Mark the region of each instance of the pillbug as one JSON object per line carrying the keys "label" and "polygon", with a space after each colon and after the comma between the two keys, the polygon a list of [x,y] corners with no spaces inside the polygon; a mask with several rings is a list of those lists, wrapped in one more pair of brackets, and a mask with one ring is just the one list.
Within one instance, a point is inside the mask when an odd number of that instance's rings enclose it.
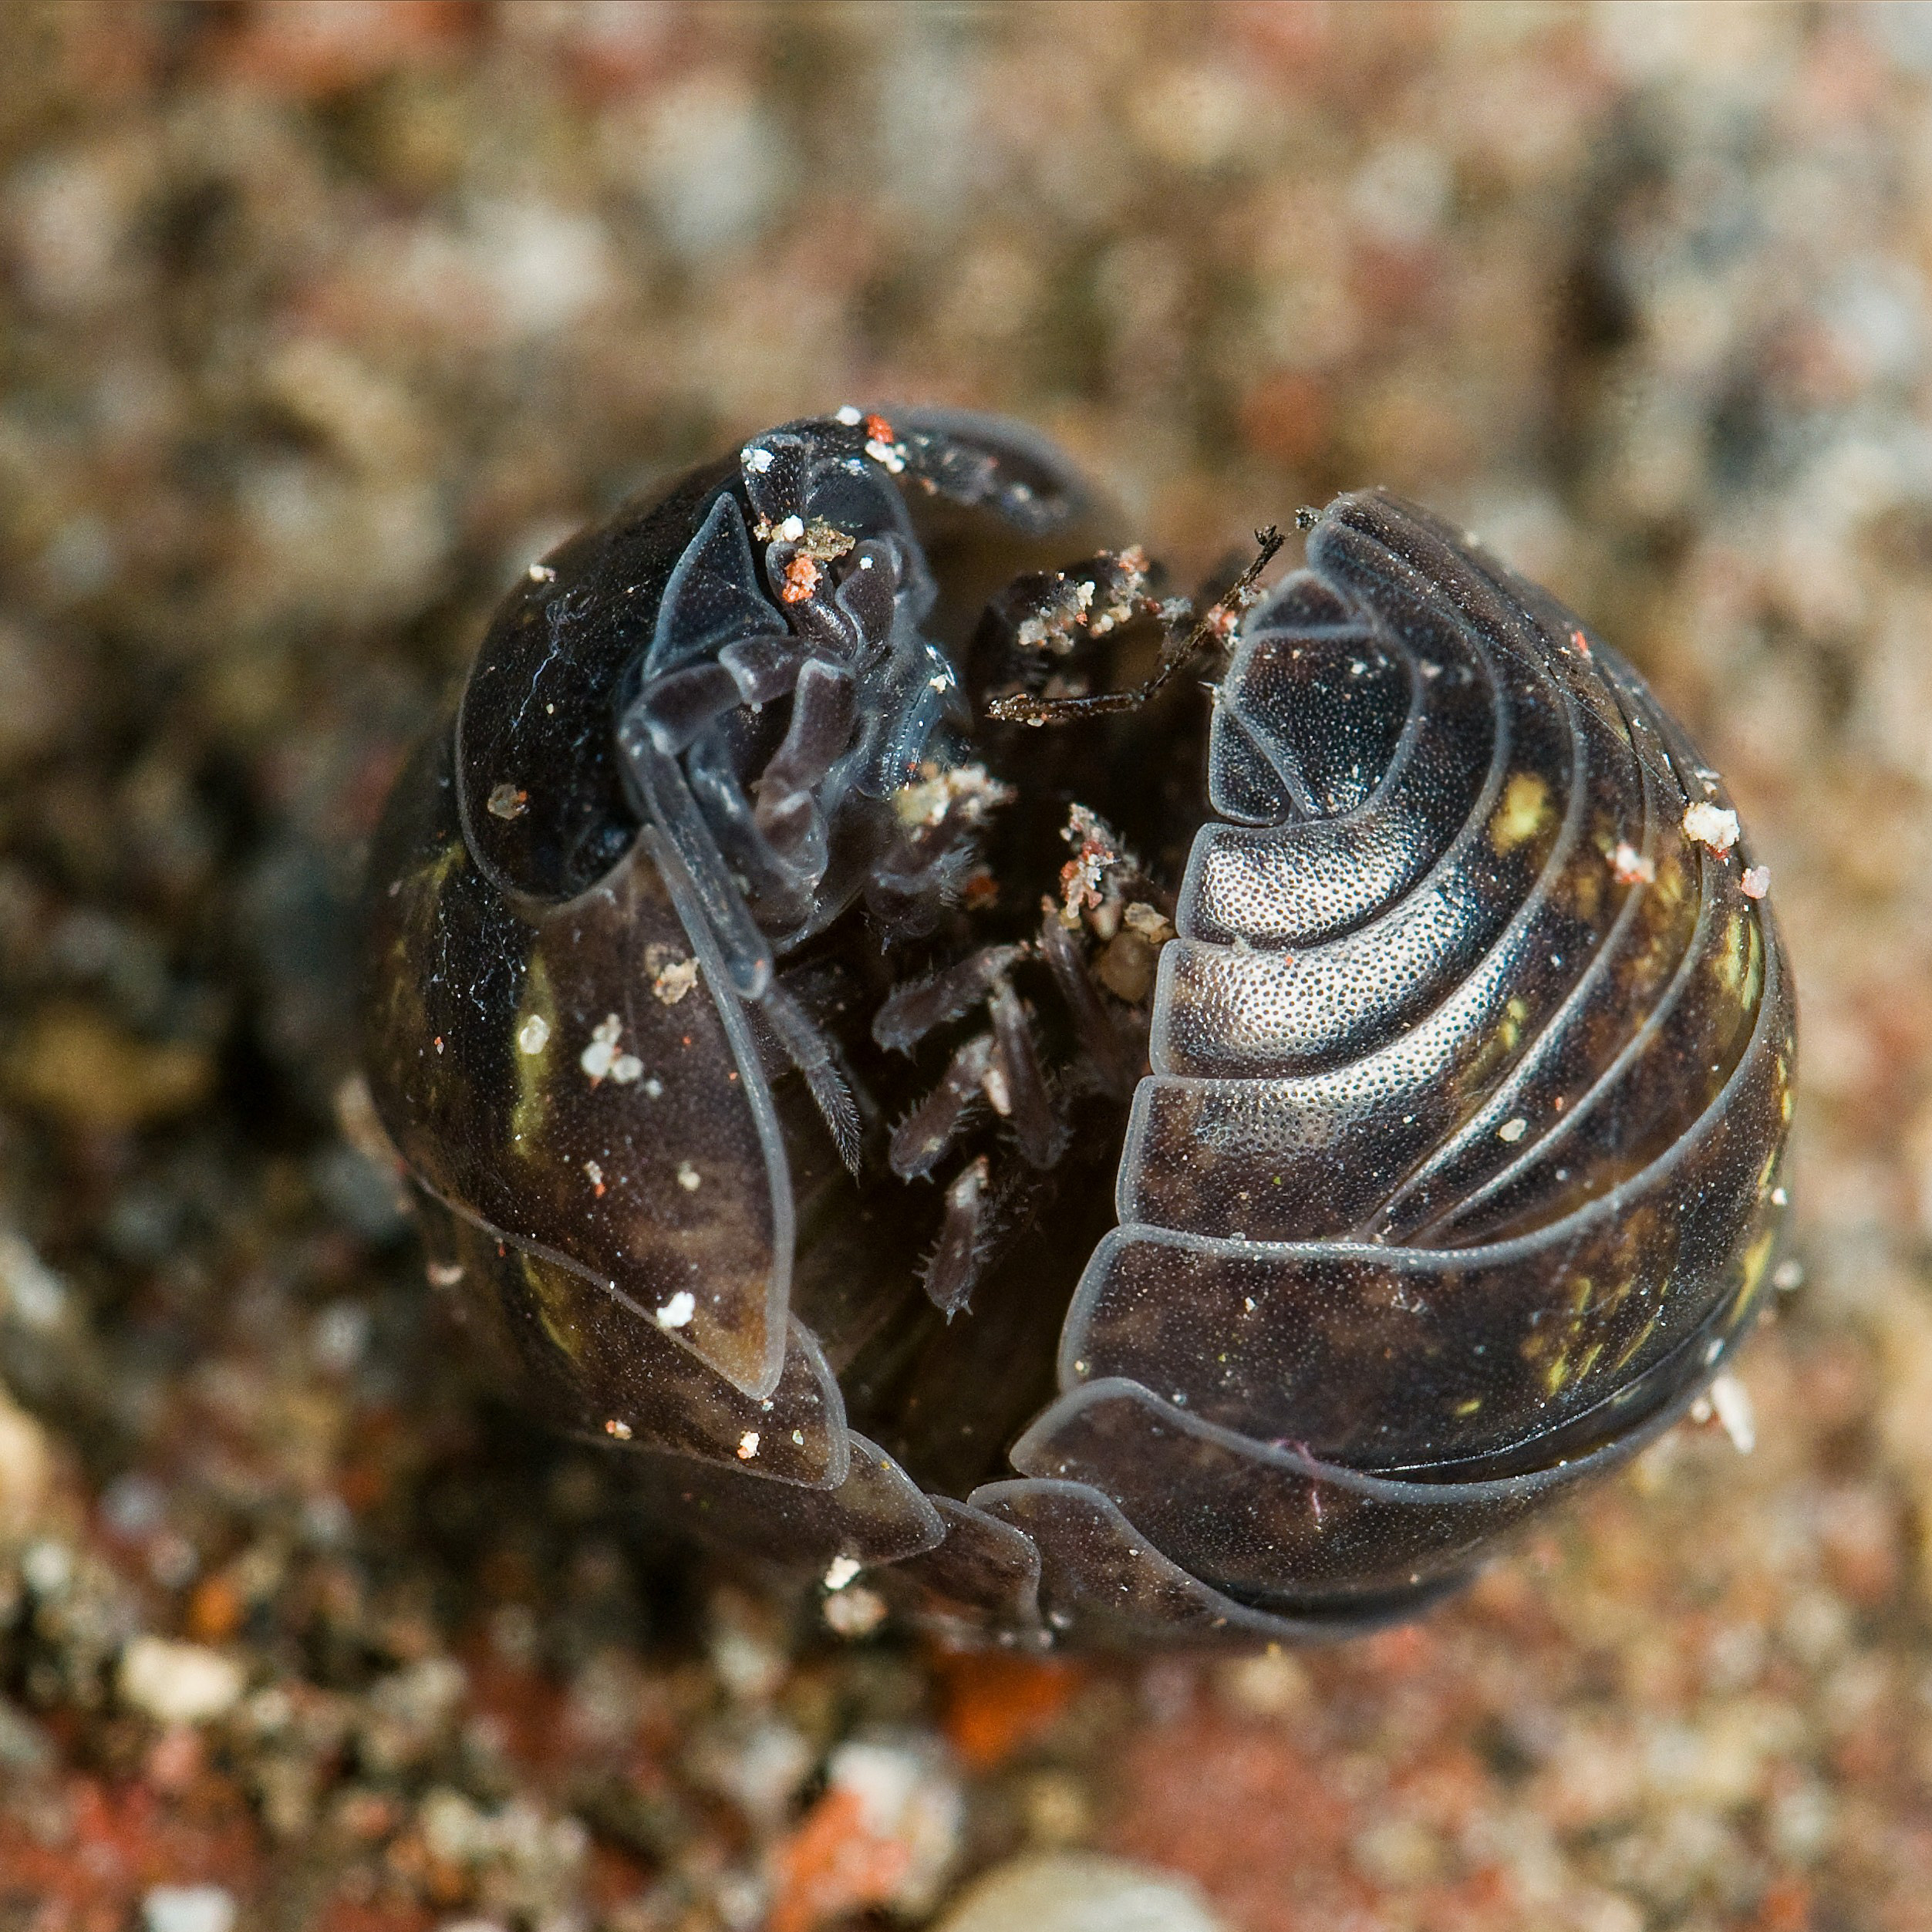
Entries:
{"label": "pillbug", "polygon": [[[949,1640],[1025,1647],[1246,1644],[1347,1634],[1411,1614],[1464,1582],[1488,1549],[1563,1489],[1623,1460],[1684,1412],[1738,1346],[1771,1271],[1793,1065],[1794,1005],[1773,919],[1723,790],[1640,679],[1578,619],[1425,512],[1369,491],[1305,517],[1307,562],[1263,590],[1276,535],[1216,595],[1174,597],[1138,548],[1104,548],[1101,512],[1064,457],[1018,425],[956,412],[849,410],[781,427],[568,541],[514,588],[493,622],[456,709],[400,781],[371,861],[366,1013],[370,1086],[420,1199],[431,1266],[526,1403],[621,1458],[656,1516],[881,1600]],[[1226,654],[1206,696],[1179,671],[1206,649]]]}

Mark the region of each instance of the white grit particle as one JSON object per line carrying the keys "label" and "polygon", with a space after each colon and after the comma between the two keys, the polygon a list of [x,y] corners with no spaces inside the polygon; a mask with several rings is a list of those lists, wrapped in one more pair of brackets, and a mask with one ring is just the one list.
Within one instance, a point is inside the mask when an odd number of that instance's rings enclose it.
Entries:
{"label": "white grit particle", "polygon": [[237,1919],[237,1903],[233,1894],[224,1887],[211,1884],[155,1886],[145,1893],[142,1903],[143,1932],[231,1932]]}
{"label": "white grit particle", "polygon": [[822,1611],[826,1625],[840,1637],[856,1639],[872,1634],[884,1621],[888,1613],[888,1605],[877,1593],[863,1586],[856,1586],[826,1597]]}
{"label": "white grit particle", "polygon": [[613,1012],[593,1029],[592,1040],[579,1057],[580,1068],[595,1082],[599,1082],[611,1074],[618,1056],[617,1043],[622,1030],[621,1018]]}
{"label": "white grit particle", "polygon": [[1709,1394],[1712,1408],[1735,1449],[1741,1455],[1751,1454],[1755,1445],[1755,1416],[1748,1392],[1735,1376],[1727,1372],[1717,1376],[1710,1386]]}
{"label": "white grit particle", "polygon": [[786,518],[777,525],[774,534],[780,541],[797,542],[804,535],[804,525],[801,518],[794,514]]}
{"label": "white grit particle", "polygon": [[517,1037],[519,1050],[526,1056],[537,1056],[543,1051],[551,1034],[548,1022],[541,1015],[534,1014],[528,1018],[519,1030]]}
{"label": "white grit particle", "polygon": [[774,460],[772,451],[767,448],[756,445],[746,446],[741,453],[741,458],[746,469],[754,474],[762,474],[770,470]]}
{"label": "white grit particle", "polygon": [[537,583],[546,583],[555,581],[556,572],[553,568],[540,562],[535,562],[528,566],[527,575],[531,582]]}
{"label": "white grit particle", "polygon": [[1769,890],[1770,873],[1768,867],[1760,865],[1745,868],[1741,880],[1741,890],[1745,896],[1755,900],[1762,900]]}
{"label": "white grit particle", "polygon": [[604,1426],[605,1433],[615,1439],[620,1441],[628,1441],[632,1439],[633,1431],[630,1425],[622,1421],[614,1418],[605,1421]]}
{"label": "white grit particle", "polygon": [[835,1592],[843,1589],[861,1573],[861,1566],[856,1559],[848,1555],[841,1555],[835,1558],[828,1566],[823,1580],[824,1586],[828,1590]]}
{"label": "white grit particle", "polygon": [[1683,828],[1688,837],[1704,845],[1720,856],[1728,852],[1735,843],[1741,831],[1736,812],[1700,801],[1688,805],[1683,818]]}
{"label": "white grit particle", "polygon": [[116,1684],[123,1701],[165,1724],[194,1725],[224,1715],[239,1700],[247,1680],[240,1665],[221,1653],[202,1645],[174,1642],[145,1634],[133,1638],[121,1655]]}
{"label": "white grit particle", "polygon": [[1610,858],[1613,875],[1620,884],[1653,883],[1655,878],[1655,861],[1640,853],[1627,841],[1619,841]]}
{"label": "white grit particle", "polygon": [[756,1458],[758,1454],[760,1440],[760,1431],[747,1429],[740,1437],[737,1450],[737,1455],[740,1460],[747,1462]]}
{"label": "white grit particle", "polygon": [[642,1072],[642,1064],[636,1056],[627,1053],[619,1055],[610,1064],[609,1076],[615,1084],[625,1085],[637,1081]]}
{"label": "white grit particle", "polygon": [[652,982],[653,995],[661,1003],[671,1006],[681,1002],[696,984],[699,967],[694,958],[669,963],[656,974]]}
{"label": "white grit particle", "polygon": [[690,1292],[680,1290],[672,1296],[666,1303],[656,1310],[655,1317],[660,1328],[666,1330],[680,1329],[691,1322],[695,1313],[695,1297]]}
{"label": "white grit particle", "polygon": [[1501,1124],[1496,1130],[1496,1137],[1507,1143],[1512,1144],[1521,1140],[1527,1131],[1528,1124],[1526,1118],[1516,1117]]}
{"label": "white grit particle", "polygon": [[679,1185],[686,1192],[696,1192],[702,1185],[702,1177],[691,1163],[687,1161],[679,1163],[676,1177]]}
{"label": "white grit particle", "polygon": [[857,427],[863,419],[861,411],[855,406],[848,404],[840,407],[835,413],[835,420],[847,427]]}

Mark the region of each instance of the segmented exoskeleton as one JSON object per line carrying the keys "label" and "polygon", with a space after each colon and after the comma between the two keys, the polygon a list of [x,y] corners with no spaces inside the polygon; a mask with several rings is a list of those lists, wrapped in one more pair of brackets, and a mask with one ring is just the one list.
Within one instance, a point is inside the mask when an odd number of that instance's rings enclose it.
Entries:
{"label": "segmented exoskeleton", "polygon": [[[1204,609],[1163,596],[1137,551],[1047,568],[1094,521],[1079,480],[1036,439],[983,417],[852,410],[762,435],[647,510],[628,507],[534,570],[487,640],[457,716],[400,787],[373,870],[369,1063],[375,1096],[421,1191],[434,1261],[531,1399],[569,1428],[623,1448],[654,1510],[751,1553],[861,1585],[953,1638],[1023,1644],[1249,1642],[1342,1634],[1408,1613],[1462,1580],[1484,1548],[1556,1491],[1630,1455],[1684,1411],[1736,1346],[1768,1274],[1789,1099],[1793,1010],[1774,929],[1723,794],[1638,678],[1565,611],[1428,517],[1378,493],[1342,497],[1311,524],[1306,564],[1252,609],[1253,569]],[[1152,644],[1158,690],[1191,647],[1224,636],[1233,649],[1205,735],[1207,814],[1185,798],[1193,694],[1178,684],[1142,713],[1077,693]],[[966,699],[1018,678],[976,720]]]}

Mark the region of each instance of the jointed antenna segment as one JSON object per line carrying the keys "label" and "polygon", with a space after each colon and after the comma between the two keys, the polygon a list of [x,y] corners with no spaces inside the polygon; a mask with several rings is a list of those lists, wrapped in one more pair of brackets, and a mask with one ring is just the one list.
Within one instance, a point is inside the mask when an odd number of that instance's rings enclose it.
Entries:
{"label": "jointed antenna segment", "polygon": [[1246,612],[1259,598],[1259,579],[1284,544],[1280,529],[1272,525],[1255,533],[1258,553],[1227,591],[1199,617],[1178,643],[1170,631],[1158,670],[1142,684],[1122,690],[1060,698],[1043,698],[1013,693],[991,700],[987,706],[988,715],[996,721],[1039,726],[1138,710],[1151,700],[1209,643],[1222,642],[1232,635]]}

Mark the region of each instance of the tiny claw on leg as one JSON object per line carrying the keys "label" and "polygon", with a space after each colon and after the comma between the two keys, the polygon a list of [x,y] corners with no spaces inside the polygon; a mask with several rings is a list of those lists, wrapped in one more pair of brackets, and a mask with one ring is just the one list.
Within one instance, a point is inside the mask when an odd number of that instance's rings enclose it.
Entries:
{"label": "tiny claw on leg", "polygon": [[1125,1044],[1096,992],[1078,947],[1049,903],[1041,927],[1040,949],[1072,1017],[1082,1049],[1106,1093],[1122,1101],[1131,1097],[1139,1076]]}
{"label": "tiny claw on leg", "polygon": [[1057,1162],[1066,1146],[1066,1129],[1056,1117],[1020,998],[1010,986],[1002,984],[996,989],[989,1003],[997,1045],[996,1071],[1003,1076],[1010,1104],[998,1111],[1009,1112],[1023,1157],[1035,1169],[1048,1169]]}
{"label": "tiny claw on leg", "polygon": [[882,1047],[906,1052],[934,1030],[962,1017],[983,1000],[1000,976],[1025,956],[1023,946],[1010,945],[983,946],[950,969],[899,987],[881,1005],[872,1023],[872,1037]]}
{"label": "tiny claw on leg", "polygon": [[929,1300],[949,1318],[966,1306],[977,1277],[981,1256],[981,1231],[990,1175],[989,1162],[983,1155],[968,1165],[947,1188],[946,1210],[937,1248],[925,1270],[923,1286]]}
{"label": "tiny claw on leg", "polygon": [[767,988],[757,1005],[804,1079],[845,1165],[855,1176],[860,1170],[862,1132],[857,1108],[845,1081],[834,1061],[831,1047],[821,1030],[784,986],[774,981]]}
{"label": "tiny claw on leg", "polygon": [[967,1114],[980,1099],[993,1060],[994,1044],[990,1036],[979,1035],[963,1044],[954,1055],[945,1075],[930,1094],[902,1121],[892,1137],[888,1159],[893,1174],[905,1180],[926,1175],[956,1138]]}

